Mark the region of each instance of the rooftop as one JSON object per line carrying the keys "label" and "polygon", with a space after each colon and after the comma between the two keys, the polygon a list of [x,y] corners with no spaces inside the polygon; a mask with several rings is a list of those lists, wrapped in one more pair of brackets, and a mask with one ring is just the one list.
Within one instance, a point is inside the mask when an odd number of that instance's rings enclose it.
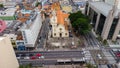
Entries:
{"label": "rooftop", "polygon": [[[104,2],[90,2],[90,5],[96,9],[105,16],[108,16],[109,11],[111,10],[113,6]],[[117,9],[115,15],[116,18],[118,16],[118,12],[120,12],[120,9]],[[104,7],[104,8],[103,9],[103,7]]]}
{"label": "rooftop", "polygon": [[54,3],[53,3],[51,7],[52,9],[56,11],[57,21],[57,23],[65,26],[65,29],[67,29],[67,25],[68,25],[67,21],[64,19],[67,19],[69,15],[69,14],[63,12],[60,7],[60,3],[58,2]]}
{"label": "rooftop", "polygon": [[15,8],[8,8],[5,10],[0,10],[0,16],[14,16],[14,14],[16,10]]}
{"label": "rooftop", "polygon": [[58,24],[66,25],[65,20],[65,18],[68,18],[69,14],[64,13],[60,10],[58,10],[57,13],[57,18]]}

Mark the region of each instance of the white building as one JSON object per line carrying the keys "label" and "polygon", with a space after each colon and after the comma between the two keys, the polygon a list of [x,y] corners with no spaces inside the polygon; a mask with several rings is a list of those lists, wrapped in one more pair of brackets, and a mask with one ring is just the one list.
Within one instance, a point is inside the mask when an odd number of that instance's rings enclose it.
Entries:
{"label": "white building", "polygon": [[0,68],[19,68],[19,65],[15,55],[15,53],[11,44],[11,42],[9,38],[10,37],[0,37],[0,55],[1,53],[0,58]]}
{"label": "white building", "polygon": [[53,15],[50,20],[50,22],[52,26],[52,37],[69,37],[68,24],[68,19],[67,19],[69,15],[64,13],[60,10],[56,11],[53,11],[52,14]]}
{"label": "white building", "polygon": [[25,46],[28,47],[34,47],[35,45],[35,43],[37,39],[38,35],[42,25],[42,21],[41,16],[40,14],[36,14],[35,13],[36,17],[34,21],[27,21],[32,24],[26,25],[26,24],[20,29],[22,33],[24,41]]}

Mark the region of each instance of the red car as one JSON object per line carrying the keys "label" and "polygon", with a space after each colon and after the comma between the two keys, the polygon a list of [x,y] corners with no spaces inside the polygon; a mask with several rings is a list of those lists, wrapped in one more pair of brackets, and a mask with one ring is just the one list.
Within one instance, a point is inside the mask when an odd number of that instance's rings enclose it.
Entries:
{"label": "red car", "polygon": [[118,57],[120,57],[120,53],[119,53],[115,55]]}
{"label": "red car", "polygon": [[42,56],[39,52],[38,54],[37,52],[36,57],[38,57]]}
{"label": "red car", "polygon": [[36,59],[36,56],[32,56],[32,57],[29,58],[31,59]]}

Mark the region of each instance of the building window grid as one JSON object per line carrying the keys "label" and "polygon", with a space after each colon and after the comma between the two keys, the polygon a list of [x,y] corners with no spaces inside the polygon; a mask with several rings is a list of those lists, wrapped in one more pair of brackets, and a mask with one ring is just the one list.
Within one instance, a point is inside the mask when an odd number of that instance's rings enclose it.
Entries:
{"label": "building window grid", "polygon": [[118,19],[114,19],[112,24],[108,35],[108,39],[111,39],[114,33],[116,26],[118,22]]}

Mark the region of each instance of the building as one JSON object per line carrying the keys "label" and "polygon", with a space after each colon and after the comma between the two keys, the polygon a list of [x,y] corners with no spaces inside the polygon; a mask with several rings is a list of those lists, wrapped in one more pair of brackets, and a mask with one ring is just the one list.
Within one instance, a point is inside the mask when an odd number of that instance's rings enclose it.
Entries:
{"label": "building", "polygon": [[63,12],[60,8],[60,6],[58,2],[56,4],[55,2],[52,6],[52,11],[53,9],[52,14],[50,20],[50,22],[52,26],[52,37],[69,37],[69,32],[68,25],[69,25],[68,22],[69,24],[68,19],[69,14]]}
{"label": "building", "polygon": [[91,21],[92,24],[97,35],[98,33],[102,38],[103,40],[108,39],[110,39],[114,41],[119,38],[120,38],[120,12],[119,14],[120,10],[120,1],[118,0],[115,1],[113,5],[113,0],[105,0],[103,1],[99,1],[95,2],[97,1],[93,2],[91,2],[93,1],[89,2],[86,11],[87,9],[87,13],[86,14],[90,17]]}
{"label": "building", "polygon": [[14,51],[10,40],[9,37],[0,37],[0,55],[1,53],[0,60],[0,68],[19,68],[19,65],[15,55],[15,52]]}
{"label": "building", "polygon": [[72,12],[72,7],[69,2],[68,0],[62,0],[61,2],[60,0],[60,5],[62,10],[67,13],[68,13]]}
{"label": "building", "polygon": [[[25,22],[27,23],[27,25],[24,25],[24,27],[20,29],[22,33],[22,36],[23,36],[23,41],[24,41],[24,44],[26,47],[35,47],[35,45],[38,35],[42,25],[42,19],[41,19],[41,15],[36,13],[35,16],[33,16],[34,20],[32,21],[32,19],[29,20]],[[19,42],[16,42],[19,43]],[[35,17],[35,18],[34,17]]]}
{"label": "building", "polygon": [[16,10],[15,8],[8,8],[0,10],[0,19],[7,21],[12,21],[16,19],[14,15]]}
{"label": "building", "polygon": [[14,20],[10,22],[6,22],[5,21],[6,27],[0,34],[0,36],[8,36],[10,39],[13,46],[14,47],[19,49],[17,50],[25,50],[27,48],[34,48],[36,43],[37,38],[42,25],[42,23],[41,14],[34,10],[34,9],[29,2],[29,4],[27,3],[28,4],[23,3],[25,4],[21,4],[25,7],[21,7],[21,6],[16,10],[15,15],[16,20]]}
{"label": "building", "polygon": [[0,27],[1,25],[0,29],[0,33],[4,31],[6,28],[6,23],[4,21],[0,20]]}
{"label": "building", "polygon": [[0,0],[0,4],[1,2],[3,4],[5,8],[14,7],[16,4],[16,0]]}

